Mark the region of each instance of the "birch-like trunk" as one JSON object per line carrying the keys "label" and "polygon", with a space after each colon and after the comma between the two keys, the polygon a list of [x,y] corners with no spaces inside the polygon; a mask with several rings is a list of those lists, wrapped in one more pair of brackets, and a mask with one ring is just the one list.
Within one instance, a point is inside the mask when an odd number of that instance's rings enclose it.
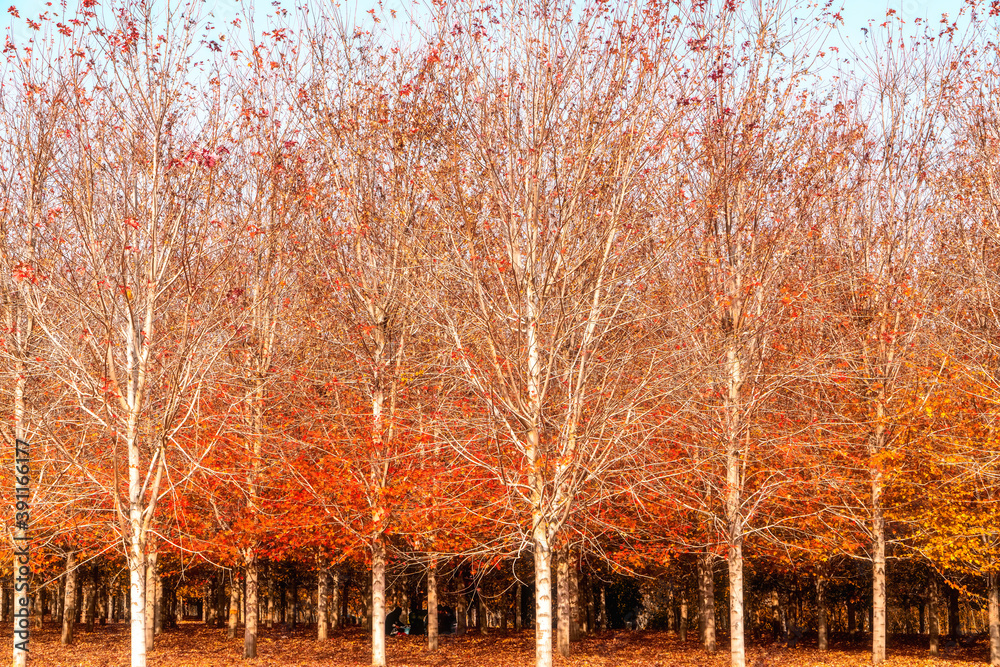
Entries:
{"label": "birch-like trunk", "polygon": [[373,667],[386,667],[385,634],[385,556],[384,547],[381,536],[377,535],[373,540],[372,549],[372,585],[371,610],[372,663]]}
{"label": "birch-like trunk", "polygon": [[886,659],[886,615],[885,524],[882,503],[883,484],[881,471],[875,471],[872,478],[873,579],[872,617],[871,621],[872,643],[872,664],[877,665],[884,663]]}
{"label": "birch-like trunk", "polygon": [[699,611],[699,632],[703,648],[708,652],[713,653],[716,649],[715,616],[714,583],[714,577],[711,554],[706,551],[699,554],[697,563],[700,600]]}
{"label": "birch-like trunk", "polygon": [[728,561],[730,592],[730,617],[731,667],[746,667],[746,657],[744,631],[743,584],[743,567],[742,536],[734,538],[729,548]]}
{"label": "birch-like trunk", "polygon": [[328,622],[327,617],[328,595],[328,584],[329,574],[326,567],[322,567],[319,572],[318,576],[317,597],[317,641],[326,641],[328,638]]}
{"label": "birch-like trunk", "polygon": [[688,599],[687,587],[685,586],[681,592],[679,627],[679,641],[685,644],[687,640],[688,622],[688,606],[687,597]]}
{"label": "birch-like trunk", "polygon": [[239,585],[235,570],[231,570],[230,575],[229,602],[228,615],[228,624],[227,636],[230,640],[236,637],[238,625],[239,607]]}
{"label": "birch-like trunk", "polygon": [[152,551],[147,556],[145,579],[144,622],[145,644],[147,652],[153,649],[155,632],[156,572],[156,567],[157,555],[156,551]]}
{"label": "birch-like trunk", "polygon": [[428,635],[428,651],[434,651],[438,650],[439,638],[438,615],[437,574],[437,566],[436,561],[432,559],[427,567],[427,620],[426,624]]}
{"label": "birch-like trunk", "polygon": [[129,559],[130,593],[129,609],[130,615],[130,637],[131,667],[146,667],[146,634],[145,611],[145,555],[139,537],[139,510],[130,508],[130,521],[133,525],[133,532],[130,546]]}
{"label": "birch-like trunk", "polygon": [[256,645],[257,641],[259,610],[259,579],[257,555],[256,550],[248,549],[245,555],[245,572],[246,582],[244,650],[243,655],[244,659],[252,659],[256,657],[257,653]]}
{"label": "birch-like trunk", "polygon": [[535,616],[536,620],[535,637],[535,667],[552,667],[552,611],[551,588],[551,553],[547,538],[540,530],[536,529],[534,543],[535,587]]}
{"label": "birch-like trunk", "polygon": [[69,645],[73,643],[74,635],[74,627],[76,618],[77,572],[75,552],[70,551],[67,556],[66,563],[66,577],[64,587],[64,602],[62,624],[61,645]]}
{"label": "birch-like trunk", "polygon": [[559,655],[567,659],[570,655],[570,617],[571,611],[570,598],[568,546],[557,550],[557,611],[558,615],[557,632],[557,643]]}

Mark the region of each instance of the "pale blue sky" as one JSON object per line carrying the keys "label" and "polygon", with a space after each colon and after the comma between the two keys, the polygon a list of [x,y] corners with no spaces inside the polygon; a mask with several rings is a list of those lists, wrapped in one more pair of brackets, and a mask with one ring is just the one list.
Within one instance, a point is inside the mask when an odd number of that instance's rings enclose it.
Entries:
{"label": "pale blue sky", "polygon": [[[963,0],[835,0],[835,5],[841,5],[844,23],[840,31],[843,42],[856,44],[864,38],[862,29],[871,21],[882,22],[885,18],[887,9],[895,10],[910,26],[915,18],[928,19],[936,23],[946,11],[954,21],[963,4]],[[273,0],[205,0],[205,17],[213,14],[212,23],[220,32],[238,13],[242,3],[252,7],[258,24],[257,31],[263,30],[267,15],[275,11]],[[60,12],[60,0],[6,0],[20,11],[21,19],[15,19],[5,13],[0,15],[0,25],[6,24],[20,42],[32,32],[26,27],[25,18],[36,18],[41,11]],[[358,23],[364,22],[368,17],[364,13],[375,5],[378,0],[283,0],[282,4],[288,8],[298,4],[327,8],[334,2],[348,9]],[[406,7],[420,7],[430,0],[383,0],[384,7],[406,11]],[[64,0],[73,9],[80,0]],[[151,0],[155,3],[163,5],[167,0]],[[832,35],[830,40],[836,43],[837,37]],[[181,4],[176,0],[172,4]]]}

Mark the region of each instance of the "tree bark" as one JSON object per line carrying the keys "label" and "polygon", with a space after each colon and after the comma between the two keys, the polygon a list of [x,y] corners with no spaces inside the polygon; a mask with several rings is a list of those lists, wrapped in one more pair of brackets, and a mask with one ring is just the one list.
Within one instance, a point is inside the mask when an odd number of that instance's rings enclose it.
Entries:
{"label": "tree bark", "polygon": [[427,612],[428,612],[426,624],[428,636],[428,651],[437,651],[439,642],[438,635],[439,631],[438,622],[437,570],[436,561],[432,559],[427,567]]}
{"label": "tree bark", "polygon": [[267,628],[272,629],[275,622],[277,610],[276,605],[276,591],[274,571],[273,565],[268,568],[267,577],[268,578],[267,585],[268,594],[267,609]]}
{"label": "tree bark", "polygon": [[334,568],[332,576],[331,589],[331,620],[330,618],[331,629],[336,629],[342,626],[343,620],[341,617],[341,603],[340,580],[341,578],[339,569]]}
{"label": "tree bark", "polygon": [[[153,620],[154,636],[162,634],[164,623],[164,618],[167,613],[165,605],[164,590],[162,578],[158,572],[154,572],[154,616]],[[92,621],[93,615],[91,614],[89,623],[92,625]]]}
{"label": "tree bark", "polygon": [[688,597],[687,586],[685,585],[681,591],[679,629],[679,641],[685,644],[687,640],[688,624]]}
{"label": "tree bark", "polygon": [[598,606],[598,626],[601,631],[606,631],[608,628],[608,621],[606,599],[606,585],[602,582],[599,587]]}
{"label": "tree bark", "polygon": [[246,609],[245,618],[244,647],[243,658],[248,659],[257,658],[257,641],[259,614],[259,573],[256,549],[250,549],[245,555],[245,605]]}
{"label": "tree bark", "polygon": [[480,633],[484,635],[489,634],[488,621],[488,609],[481,588],[476,590],[476,598],[477,602],[476,611],[476,615],[477,625]]}
{"label": "tree bark", "polygon": [[568,572],[569,604],[570,608],[569,623],[569,639],[571,643],[580,639],[581,617],[581,598],[579,592],[578,569],[579,558],[576,550],[569,550]]}
{"label": "tree bark", "polygon": [[596,617],[594,593],[593,586],[589,572],[584,581],[585,602],[586,606],[586,633],[594,633],[596,626]]}
{"label": "tree bark", "polygon": [[990,653],[990,665],[994,667],[1000,666],[1000,574],[994,569],[988,573],[988,618]]}
{"label": "tree bark", "polygon": [[699,618],[699,632],[702,644],[705,650],[711,653],[716,652],[715,613],[714,586],[714,577],[711,554],[706,550],[698,555],[698,570],[700,599]]}
{"label": "tree bark", "polygon": [[523,627],[523,586],[519,581],[515,585],[515,616],[514,620],[515,626],[515,631],[520,631]]}
{"label": "tree bark", "polygon": [[77,572],[75,553],[71,551],[67,554],[66,563],[66,575],[64,587],[64,609],[62,623],[61,645],[72,645],[74,638],[74,626],[76,618]]}
{"label": "tree bark", "polygon": [[552,667],[552,631],[551,568],[551,553],[546,536],[542,536],[540,530],[536,530],[534,542],[535,588],[535,667]]}
{"label": "tree bark", "polygon": [[559,654],[566,659],[570,656],[570,640],[571,636],[570,627],[570,603],[569,564],[569,548],[564,546],[557,551],[557,612],[558,616],[557,631],[557,646]]}
{"label": "tree bark", "polygon": [[746,667],[746,656],[744,630],[743,585],[743,566],[742,537],[740,533],[731,536],[728,558],[730,597],[729,629],[731,649],[731,667]]}
{"label": "tree bark", "polygon": [[821,576],[817,576],[816,581],[817,630],[819,651],[827,651],[828,647],[827,603],[826,600],[826,584],[825,579]]}
{"label": "tree bark", "polygon": [[232,639],[236,637],[238,625],[239,605],[239,585],[236,570],[234,569],[230,571],[229,601],[228,614],[228,624],[227,638]]}
{"label": "tree bark", "polygon": [[329,574],[326,567],[322,567],[318,574],[317,599],[317,641],[326,641],[328,637],[327,617],[328,595],[328,582]]}
{"label": "tree bark", "polygon": [[886,659],[886,587],[885,564],[885,525],[882,504],[882,473],[878,471],[874,474],[872,483],[873,533],[873,592],[871,628],[872,634],[872,662],[874,666],[884,663]]}
{"label": "tree bark", "polygon": [[939,610],[940,596],[940,584],[938,580],[937,575],[932,573],[930,579],[928,587],[928,599],[927,603],[928,609],[929,652],[931,656],[938,656],[940,652],[939,646],[940,638]]}
{"label": "tree bark", "polygon": [[375,535],[372,544],[372,590],[371,603],[372,663],[373,667],[385,667],[386,663],[385,642],[385,558],[384,548],[381,535]]}
{"label": "tree bark", "polygon": [[148,554],[146,563],[143,613],[144,617],[144,626],[145,648],[147,652],[152,650],[154,646],[155,614],[155,610],[156,596],[155,592],[156,584],[156,572],[157,552],[154,550]]}
{"label": "tree bark", "polygon": [[88,632],[93,632],[97,613],[97,602],[99,595],[99,570],[95,563],[91,568],[89,584],[89,593],[87,607],[87,620],[86,624]]}

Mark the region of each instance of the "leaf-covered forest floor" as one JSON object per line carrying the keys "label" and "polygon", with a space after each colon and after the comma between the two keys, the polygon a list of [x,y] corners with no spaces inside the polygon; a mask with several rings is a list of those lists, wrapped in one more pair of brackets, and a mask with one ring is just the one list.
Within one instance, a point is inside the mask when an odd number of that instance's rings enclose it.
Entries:
{"label": "leaf-covered forest floor", "polygon": [[[149,667],[330,667],[370,665],[370,642],[365,630],[356,627],[334,632],[326,643],[314,640],[314,628],[304,627],[294,630],[262,629],[258,642],[258,659],[242,661],[242,634],[231,640],[226,638],[226,629],[209,628],[199,623],[185,623],[160,635],[149,657]],[[683,646],[674,635],[662,632],[611,631],[574,642],[571,659],[555,658],[556,666],[572,667],[729,667],[727,639],[720,637],[720,651],[710,656],[700,649],[695,635]],[[395,667],[493,666],[528,667],[533,663],[533,638],[531,632],[506,633],[498,632],[485,636],[473,632],[462,637],[442,636],[439,652],[427,652],[424,637],[390,637],[387,641],[388,663]],[[94,633],[78,627],[74,646],[61,647],[58,628],[52,623],[32,631],[30,648],[31,664],[40,667],[128,667],[129,638],[127,625],[94,628]],[[750,645],[747,664],[757,667],[859,667],[871,664],[867,646],[860,643],[853,645],[834,636],[831,650],[821,655],[809,644],[792,649],[781,646]],[[939,659],[927,656],[926,637],[891,637],[887,667],[959,667],[988,665],[988,650],[984,637],[968,647],[944,648]],[[10,637],[10,628],[5,628],[5,636]]]}

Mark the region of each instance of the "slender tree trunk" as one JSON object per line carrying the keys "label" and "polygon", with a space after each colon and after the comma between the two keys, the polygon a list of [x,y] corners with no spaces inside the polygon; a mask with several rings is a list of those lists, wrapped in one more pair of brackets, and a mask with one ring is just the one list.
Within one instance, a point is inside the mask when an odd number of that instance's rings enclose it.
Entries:
{"label": "slender tree trunk", "polygon": [[432,559],[427,567],[427,610],[428,614],[426,624],[428,636],[428,651],[437,651],[439,642],[438,637],[439,632],[438,621],[437,569],[436,561]]}
{"label": "slender tree trunk", "polygon": [[349,587],[351,582],[350,578],[344,578],[342,592],[342,617],[346,624],[349,614]]}
{"label": "slender tree trunk", "polygon": [[133,533],[129,561],[130,576],[129,607],[131,667],[146,667],[145,576],[146,569],[145,556],[138,534],[139,513],[136,509],[134,520]]}
{"label": "slender tree trunk", "polygon": [[584,586],[586,605],[586,631],[594,634],[596,626],[596,616],[594,590],[589,571],[586,577]]}
{"label": "slender tree trunk", "polygon": [[825,580],[822,576],[817,576],[816,581],[817,630],[818,638],[818,651],[827,651],[828,647],[827,605],[826,599]]}
{"label": "slender tree trunk", "polygon": [[464,600],[458,603],[456,611],[456,636],[464,636],[467,630],[468,612],[468,606]]}
{"label": "slender tree trunk", "polygon": [[569,573],[569,548],[564,546],[556,552],[557,562],[557,612],[558,616],[557,631],[557,643],[559,655],[567,659],[570,655],[570,596]]}
{"label": "slender tree trunk", "polygon": [[290,628],[294,629],[298,621],[298,606],[299,598],[298,581],[294,577],[291,583],[289,594],[290,598],[290,608],[288,612],[289,617],[287,622]]}
{"label": "slender tree trunk", "polygon": [[154,550],[148,553],[145,577],[144,616],[144,626],[145,646],[147,652],[152,650],[154,646],[155,623],[156,583],[156,572],[157,552]]}
{"label": "slender tree trunk", "polygon": [[90,619],[91,603],[95,593],[92,589],[92,581],[84,573],[84,578],[82,582],[82,586],[78,584],[79,595],[80,599],[80,620],[83,625],[86,626],[88,631],[92,631],[93,628]]}
{"label": "slender tree trunk", "polygon": [[61,645],[72,645],[74,638],[74,626],[76,617],[77,571],[75,552],[70,551],[67,555],[66,562],[66,574],[64,588],[64,609],[62,625]]}
{"label": "slender tree trunk", "polygon": [[341,600],[340,583],[341,577],[339,569],[335,568],[332,575],[331,594],[331,628],[334,629],[340,628],[343,622],[341,615]]}
{"label": "slender tree trunk", "polygon": [[267,628],[272,629],[275,622],[277,610],[276,609],[276,590],[273,564],[268,570],[268,581],[267,586],[268,590],[267,613]]}
{"label": "slender tree trunk", "polygon": [[541,535],[542,531],[536,529],[534,541],[535,589],[535,667],[552,667],[552,623],[551,576],[551,553],[548,542],[547,537]]}
{"label": "slender tree trunk", "polygon": [[477,606],[476,607],[476,615],[477,625],[480,633],[485,635],[489,633],[488,622],[488,609],[480,588],[476,593]]}
{"label": "slender tree trunk", "polygon": [[679,638],[680,642],[685,643],[687,642],[687,636],[689,619],[688,602],[688,596],[687,585],[684,586],[681,591],[679,629]]}
{"label": "slender tree trunk", "polygon": [[990,665],[994,667],[1000,666],[1000,574],[994,569],[989,572],[988,579],[988,618],[990,653]]}
{"label": "slender tree trunk", "polygon": [[579,559],[575,550],[570,550],[569,554],[568,573],[569,601],[570,609],[569,638],[571,643],[580,639],[581,617],[580,611],[582,610],[581,599],[579,592],[578,569],[578,563]]}
{"label": "slender tree trunk", "polygon": [[515,631],[520,631],[523,627],[523,585],[519,582],[515,584]]}
{"label": "slender tree trunk", "polygon": [[317,637],[318,641],[326,641],[328,637],[327,617],[328,591],[327,592],[329,574],[326,567],[321,567],[318,575],[317,598]]}
{"label": "slender tree trunk", "polygon": [[243,658],[248,659],[257,658],[257,641],[259,614],[259,573],[256,549],[249,549],[245,555],[245,585],[246,589],[245,600],[246,609],[245,618],[244,647]]}
{"label": "slender tree trunk", "polygon": [[743,568],[742,537],[738,535],[730,538],[734,540],[729,547],[729,556],[728,561],[730,585],[730,601],[729,628],[731,648],[731,667],[746,667],[746,659],[744,629],[743,589]]}
{"label": "slender tree trunk", "polygon": [[87,607],[87,620],[86,624],[88,632],[93,632],[97,613],[97,603],[99,591],[99,571],[96,565],[91,567],[89,586],[89,593]]}
{"label": "slender tree trunk", "polygon": [[238,625],[239,603],[239,585],[235,568],[230,573],[229,600],[227,638],[232,639],[236,637]]}
{"label": "slender tree trunk", "polygon": [[598,626],[601,631],[605,631],[609,628],[606,601],[606,585],[602,582],[599,587],[598,606]]}
{"label": "slender tree trunk", "polygon": [[[881,471],[875,471],[872,480],[873,575],[873,591],[871,627],[872,635],[872,664],[877,665],[884,663],[886,659],[886,585],[885,562],[885,526],[882,502],[883,484]],[[881,443],[881,434],[876,436]],[[875,448],[880,451],[881,447]]]}
{"label": "slender tree trunk", "polygon": [[158,571],[154,571],[154,616],[153,620],[154,636],[162,634],[164,623],[164,618],[167,612],[165,605],[163,581]]}
{"label": "slender tree trunk", "polygon": [[940,652],[939,648],[940,638],[939,610],[940,596],[940,585],[937,576],[932,573],[930,579],[928,587],[928,608],[929,652],[931,656],[938,656]]}
{"label": "slender tree trunk", "polygon": [[716,647],[715,618],[714,577],[711,554],[706,550],[698,555],[698,567],[700,602],[699,617],[699,631],[702,644],[705,650],[711,653],[715,653]]}
{"label": "slender tree trunk", "polygon": [[386,663],[385,640],[385,554],[381,535],[376,535],[373,540],[372,547],[372,584],[371,611],[372,663],[373,667],[385,667]]}

